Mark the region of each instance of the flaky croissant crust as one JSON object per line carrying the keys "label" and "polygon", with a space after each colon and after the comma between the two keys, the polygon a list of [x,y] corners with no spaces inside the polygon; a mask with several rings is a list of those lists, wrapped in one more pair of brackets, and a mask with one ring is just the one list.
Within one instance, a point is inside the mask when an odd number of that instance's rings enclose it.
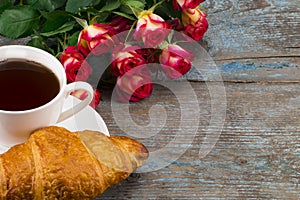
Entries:
{"label": "flaky croissant crust", "polygon": [[60,127],[52,126],[37,130],[32,134],[27,142],[13,147],[0,156],[0,199],[67,199],[91,199],[100,195],[109,187],[120,182],[128,177],[148,156],[148,152],[145,146],[138,141],[122,136],[114,136],[108,137],[101,133],[93,131],[72,132]]}

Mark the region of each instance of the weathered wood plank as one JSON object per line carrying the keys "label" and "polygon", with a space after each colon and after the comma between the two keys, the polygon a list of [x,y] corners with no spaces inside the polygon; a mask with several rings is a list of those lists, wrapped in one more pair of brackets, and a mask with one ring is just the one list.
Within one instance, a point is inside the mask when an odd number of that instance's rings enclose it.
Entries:
{"label": "weathered wood plank", "polygon": [[211,54],[218,60],[226,59],[253,58],[291,57],[299,57],[300,45],[300,10],[299,1],[289,0],[278,1],[270,0],[265,0],[259,1],[253,0],[247,1],[229,0],[221,1],[207,0],[203,5],[207,7],[208,18],[210,23],[210,27],[207,35],[208,47]]}
{"label": "weathered wood plank", "polygon": [[[300,199],[300,194],[300,136],[300,119],[299,106],[300,94],[299,85],[286,83],[276,84],[245,83],[245,84],[225,83],[227,104],[226,111],[226,119],[222,133],[212,151],[204,158],[199,159],[199,151],[203,145],[203,140],[206,135],[211,116],[211,97],[205,83],[191,83],[197,95],[200,108],[200,119],[199,128],[190,146],[187,140],[183,139],[170,146],[170,153],[174,153],[182,146],[188,147],[184,154],[167,166],[156,171],[133,175],[126,181],[108,190],[99,199],[221,199],[229,198],[234,199]],[[191,127],[178,132],[178,128],[180,120],[180,106],[174,94],[160,86],[156,86],[153,95],[144,101],[130,105],[130,115],[136,123],[144,126],[149,123],[149,108],[154,105],[164,107],[168,115],[164,128],[158,131],[153,127],[144,128],[144,132],[137,133],[136,138],[143,142],[152,152],[165,147],[178,134],[185,134]],[[125,134],[116,123],[111,110],[110,93],[108,92],[103,94],[103,100],[98,110],[108,125],[111,134]],[[157,133],[148,138],[147,133],[156,131]],[[135,124],[127,124],[128,128]],[[128,116],[124,115],[125,122]]]}
{"label": "weathered wood plank", "polygon": [[[171,92],[160,86],[156,86],[154,91],[150,98],[138,103],[129,105],[130,116],[138,125],[145,126],[150,122],[148,113],[152,105],[157,105],[164,108],[166,112],[153,112],[158,114],[156,122],[161,129],[154,126],[145,128],[140,132],[131,134],[144,143],[151,152],[164,148],[180,133],[184,133],[187,138],[182,138],[168,147],[169,156],[178,149],[186,149],[180,157],[164,168],[151,172],[135,174],[122,183],[106,191],[99,199],[255,199],[300,199],[300,136],[300,109],[299,104],[300,98],[299,81],[300,51],[300,3],[296,0],[250,0],[246,1],[230,0],[206,0],[204,4],[207,10],[210,27],[204,39],[201,43],[216,62],[218,71],[222,76],[225,83],[227,105],[225,123],[220,138],[216,134],[217,143],[209,154],[200,159],[199,150],[210,143],[204,141],[212,115],[211,106],[220,102],[212,99],[207,86],[205,82],[191,82],[197,97],[197,102],[200,110],[199,123],[197,117],[190,119],[191,126],[180,132],[179,123],[181,121],[180,104]],[[117,123],[111,109],[110,92],[103,91],[103,100],[97,110],[102,116],[107,124],[111,134],[126,134]],[[188,76],[189,80],[206,81],[197,71],[192,71]],[[14,41],[0,38],[0,44],[19,44],[25,40]],[[127,123],[127,129],[139,130],[132,123]],[[128,115],[124,113],[120,115],[126,123]],[[190,95],[178,88],[182,95]],[[194,127],[199,128],[193,136]],[[168,153],[162,155],[167,161]],[[166,122],[162,119],[167,115]],[[212,130],[218,130],[216,125]],[[225,113],[220,112],[219,116]]]}
{"label": "weathered wood plank", "polygon": [[[230,0],[207,0],[202,4],[207,8],[208,18],[210,26],[208,31],[202,42],[204,47],[206,48],[217,64],[224,80],[232,81],[276,81],[280,80],[287,81],[298,81],[298,77],[300,62],[300,1],[286,0],[281,1],[267,0],[260,1],[252,0],[248,1]],[[202,79],[197,74],[191,72],[189,79],[193,80]]]}
{"label": "weathered wood plank", "polygon": [[235,81],[258,82],[299,82],[300,78],[300,57],[296,57],[292,58],[269,58],[251,59],[247,59],[216,62],[218,67],[218,69],[222,76],[224,81]]}
{"label": "weathered wood plank", "polygon": [[[211,67],[212,73],[219,73],[222,78],[221,81],[240,82],[299,82],[300,78],[300,58],[294,58],[287,58],[283,59],[275,58],[245,59],[234,60],[220,61],[216,61],[216,67],[212,68]],[[198,66],[194,66],[194,68],[184,77],[187,79],[193,81],[205,81],[205,77],[201,76],[201,71]]]}

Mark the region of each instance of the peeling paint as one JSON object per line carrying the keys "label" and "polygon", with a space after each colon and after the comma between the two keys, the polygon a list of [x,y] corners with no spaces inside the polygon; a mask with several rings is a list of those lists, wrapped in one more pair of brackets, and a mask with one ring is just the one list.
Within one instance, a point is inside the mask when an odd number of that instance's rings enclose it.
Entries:
{"label": "peeling paint", "polygon": [[[220,66],[222,73],[231,73],[241,71],[248,71],[260,69],[280,69],[293,67],[297,67],[296,65],[289,63],[284,62],[276,63],[264,64],[246,63],[236,62],[233,62],[229,63],[225,63]],[[274,74],[277,76],[281,76],[281,74]]]}

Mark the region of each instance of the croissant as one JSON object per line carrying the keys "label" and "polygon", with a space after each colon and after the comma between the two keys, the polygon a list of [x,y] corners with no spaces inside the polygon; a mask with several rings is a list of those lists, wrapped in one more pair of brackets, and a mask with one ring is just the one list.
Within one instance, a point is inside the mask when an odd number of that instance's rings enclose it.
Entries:
{"label": "croissant", "polygon": [[10,199],[92,199],[102,194],[107,188],[124,180],[138,167],[142,165],[142,161],[148,157],[148,152],[145,146],[137,141],[124,136],[106,136],[99,132],[91,131],[71,132],[62,127],[51,126],[37,130],[32,134],[27,142],[10,148],[6,153],[0,155],[0,200]]}

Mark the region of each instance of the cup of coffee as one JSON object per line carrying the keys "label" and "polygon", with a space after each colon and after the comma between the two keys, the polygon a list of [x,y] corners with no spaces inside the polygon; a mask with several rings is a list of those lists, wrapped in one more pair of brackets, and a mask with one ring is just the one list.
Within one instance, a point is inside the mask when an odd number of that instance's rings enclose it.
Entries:
{"label": "cup of coffee", "polygon": [[[50,54],[40,49],[23,45],[8,45],[0,47],[0,144],[9,147],[19,143],[25,142],[33,131],[39,128],[46,126],[53,125],[70,117],[89,105],[93,98],[93,89],[87,82],[75,82],[67,84],[65,71],[59,60]],[[87,92],[88,96],[84,100],[67,110],[62,112],[64,102],[71,92],[79,89]]]}

